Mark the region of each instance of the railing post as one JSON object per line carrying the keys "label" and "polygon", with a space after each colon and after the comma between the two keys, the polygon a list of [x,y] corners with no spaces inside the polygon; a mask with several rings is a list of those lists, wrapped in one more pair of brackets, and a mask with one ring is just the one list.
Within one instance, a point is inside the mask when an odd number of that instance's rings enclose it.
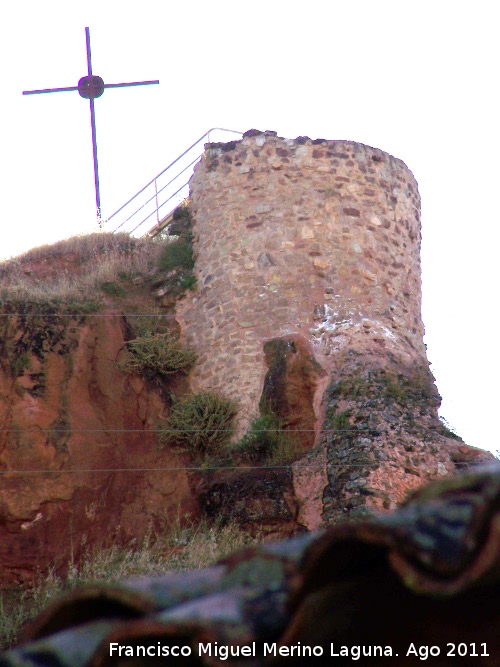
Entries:
{"label": "railing post", "polygon": [[156,177],[154,181],[155,189],[155,193],[156,211],[157,221],[159,224],[159,215],[158,196],[157,181]]}

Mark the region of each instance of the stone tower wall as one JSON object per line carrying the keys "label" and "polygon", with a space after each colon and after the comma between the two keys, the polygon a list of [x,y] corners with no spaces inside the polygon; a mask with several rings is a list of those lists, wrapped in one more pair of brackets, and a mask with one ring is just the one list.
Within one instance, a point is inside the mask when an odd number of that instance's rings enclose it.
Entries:
{"label": "stone tower wall", "polygon": [[[208,144],[190,184],[190,199],[194,220],[194,242],[198,288],[178,304],[177,315],[186,340],[197,349],[200,357],[192,378],[193,391],[214,390],[239,400],[244,424],[257,412],[266,372],[263,343],[276,337],[299,336],[307,342],[314,357],[327,373],[342,350],[370,345],[407,363],[427,363],[423,342],[420,271],[420,200],[415,179],[404,163],[384,152],[355,142],[280,138],[275,133],[250,131],[239,141],[226,144]],[[315,411],[325,387],[318,386]]]}

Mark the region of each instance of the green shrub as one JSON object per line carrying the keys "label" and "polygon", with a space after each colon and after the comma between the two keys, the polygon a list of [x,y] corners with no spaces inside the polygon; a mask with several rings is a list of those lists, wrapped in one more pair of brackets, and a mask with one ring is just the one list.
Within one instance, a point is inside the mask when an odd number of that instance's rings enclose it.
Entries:
{"label": "green shrub", "polygon": [[163,380],[174,373],[181,372],[187,374],[196,362],[196,354],[192,349],[185,346],[178,340],[171,338],[168,334],[160,333],[148,333],[128,342],[126,350],[126,360],[121,364],[121,368],[128,372],[144,376],[148,379],[159,378]]}
{"label": "green shrub", "polygon": [[275,415],[262,415],[253,419],[247,432],[234,448],[238,451],[246,458],[252,461],[257,460],[267,459],[277,447],[279,441],[283,436],[281,421]]}
{"label": "green shrub", "polygon": [[191,219],[191,216],[189,208],[186,202],[183,203],[174,210],[172,218],[174,222],[183,219]]}
{"label": "green shrub", "polygon": [[221,452],[229,443],[234,431],[234,422],[237,412],[237,403],[217,394],[208,392],[203,392],[174,403],[168,418],[162,426],[161,441],[168,444],[179,446],[195,455],[207,455],[211,456]]}
{"label": "green shrub", "polygon": [[194,261],[192,244],[190,238],[180,237],[177,241],[167,244],[162,250],[158,262],[160,269],[168,272],[175,269],[182,269],[189,270],[194,267]]}
{"label": "green shrub", "polygon": [[144,317],[141,312],[136,311],[125,317],[126,318],[127,327],[130,329],[132,338],[139,338],[156,334],[166,334],[170,331],[166,323],[165,317],[164,313],[157,311],[150,312]]}
{"label": "green shrub", "polygon": [[258,461],[279,464],[287,463],[295,459],[302,451],[292,432],[284,430],[282,421],[273,414],[265,414],[254,418],[247,432],[234,448],[233,453],[253,462]]}
{"label": "green shrub", "polygon": [[115,282],[111,281],[106,282],[102,282],[99,287],[104,292],[110,296],[115,297],[125,297],[126,293],[124,288]]}
{"label": "green shrub", "polygon": [[193,275],[189,274],[183,278],[180,282],[179,287],[182,290],[191,289],[189,290],[194,290],[197,282],[197,278]]}

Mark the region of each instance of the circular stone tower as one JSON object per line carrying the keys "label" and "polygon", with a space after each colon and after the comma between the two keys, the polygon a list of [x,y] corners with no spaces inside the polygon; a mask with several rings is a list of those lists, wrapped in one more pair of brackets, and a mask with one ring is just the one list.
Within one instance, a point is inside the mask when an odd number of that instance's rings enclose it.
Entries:
{"label": "circular stone tower", "polygon": [[[178,304],[177,315],[186,340],[198,350],[199,360],[192,377],[193,391],[210,390],[238,399],[240,406],[240,431],[244,431],[253,417],[267,408],[276,413],[289,427],[301,433],[304,449],[322,445],[331,470],[340,466],[333,453],[348,449],[344,434],[358,438],[355,449],[367,455],[363,460],[382,465],[377,453],[383,443],[386,451],[390,425],[417,410],[423,430],[438,429],[437,408],[440,402],[426,358],[421,315],[420,224],[420,199],[415,179],[404,163],[383,151],[351,141],[284,139],[272,132],[248,131],[241,141],[208,145],[190,183],[190,206],[194,220],[195,271],[199,289]],[[338,497],[338,472],[325,474],[323,514],[354,509],[345,499],[369,489],[367,476],[351,479],[352,493]],[[392,505],[380,479],[365,497],[378,507]],[[417,462],[406,465],[415,469],[415,477],[425,476],[420,449]],[[405,427],[396,447],[413,447]],[[451,471],[448,454],[440,457],[443,475]],[[348,459],[346,471],[351,477],[357,464]],[[437,462],[430,467],[430,475],[437,474]],[[391,463],[402,465],[398,454]],[[411,439],[421,439],[422,434],[414,432]],[[403,494],[394,486],[394,497]]]}

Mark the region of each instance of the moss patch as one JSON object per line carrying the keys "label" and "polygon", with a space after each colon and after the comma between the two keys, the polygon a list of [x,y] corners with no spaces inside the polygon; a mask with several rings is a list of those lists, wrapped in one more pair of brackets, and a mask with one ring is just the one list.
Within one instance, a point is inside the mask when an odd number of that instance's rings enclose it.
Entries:
{"label": "moss patch", "polygon": [[417,366],[402,368],[394,364],[393,368],[366,368],[357,362],[340,373],[327,389],[322,439],[327,448],[329,483],[324,493],[325,519],[329,521],[366,517],[371,511],[366,506],[368,498],[374,495],[378,497],[381,505],[388,509],[393,500],[379,489],[370,489],[366,478],[384,462],[391,460],[392,448],[396,447],[403,455],[399,454],[399,469],[406,474],[418,474],[415,462],[418,458],[418,452],[442,432],[442,426],[437,418],[436,409],[441,400],[434,384],[434,379],[427,367]]}
{"label": "moss patch", "polygon": [[404,373],[398,373],[387,371],[381,369],[368,371],[366,375],[344,377],[329,387],[328,391],[329,397],[342,396],[352,398],[374,397],[386,404],[395,403],[405,407],[421,404],[428,406],[438,406],[440,402],[440,397],[434,384],[434,379],[428,369],[423,367],[415,367]]}
{"label": "moss patch", "polygon": [[273,415],[278,418],[282,418],[286,417],[289,410],[289,406],[286,395],[286,386],[287,356],[292,348],[293,343],[281,338],[276,338],[269,341],[264,344],[264,353],[269,369],[265,377],[263,389],[259,404],[259,409],[262,415]]}

